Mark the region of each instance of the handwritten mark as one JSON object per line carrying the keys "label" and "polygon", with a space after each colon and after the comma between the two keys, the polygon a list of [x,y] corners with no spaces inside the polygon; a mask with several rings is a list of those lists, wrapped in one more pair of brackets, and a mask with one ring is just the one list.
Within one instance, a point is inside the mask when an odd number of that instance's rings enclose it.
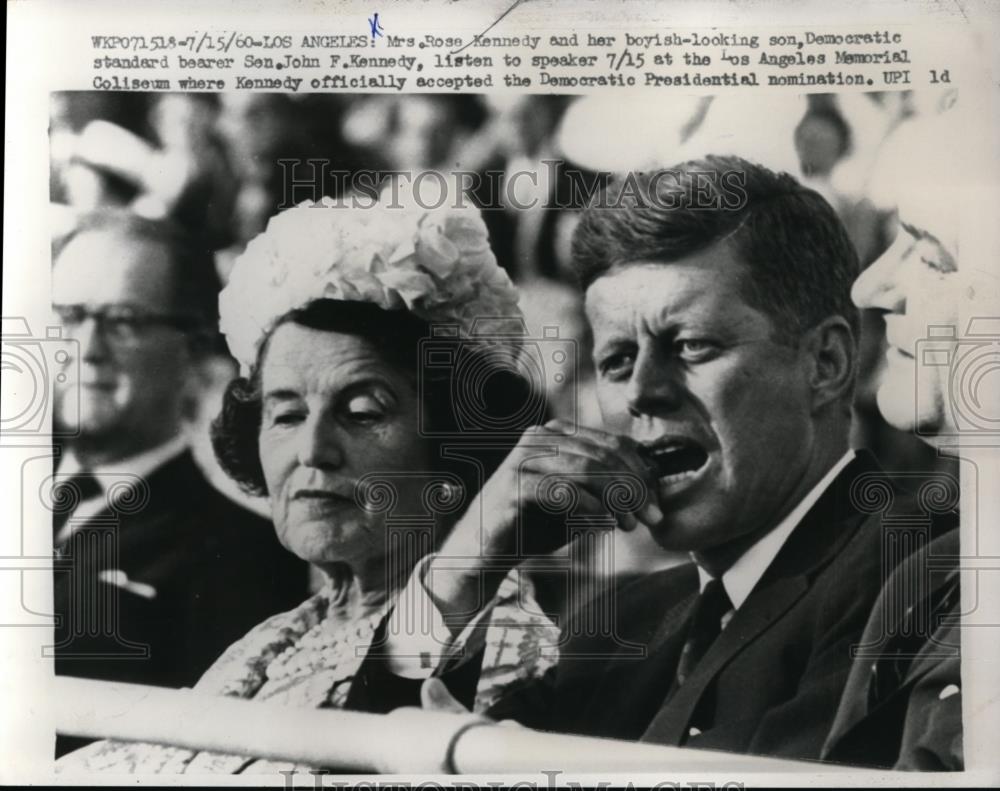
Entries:
{"label": "handwritten mark", "polygon": [[476,42],[483,36],[491,30],[498,24],[518,6],[526,0],[514,0],[516,1],[491,24],[485,29],[478,34],[466,44],[460,48],[452,51],[448,54],[454,55],[463,51]]}
{"label": "handwritten mark", "polygon": [[384,30],[379,20],[379,15],[376,11],[373,16],[368,18],[368,22],[370,27],[370,31],[373,43],[377,36],[384,36]]}

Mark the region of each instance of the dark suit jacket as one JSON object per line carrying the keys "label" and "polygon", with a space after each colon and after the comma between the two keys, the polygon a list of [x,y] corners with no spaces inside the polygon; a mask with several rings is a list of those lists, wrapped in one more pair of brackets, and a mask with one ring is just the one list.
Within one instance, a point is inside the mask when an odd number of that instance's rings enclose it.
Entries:
{"label": "dark suit jacket", "polygon": [[[662,600],[663,577],[684,572],[673,568],[640,582],[622,595],[637,613],[661,612],[657,628],[647,641],[647,658],[615,657],[598,670],[574,660],[560,664],[554,697],[546,713],[530,712],[519,719],[537,727],[602,736],[803,759],[818,759],[851,667],[850,645],[858,642],[883,581],[883,546],[891,553],[899,542],[884,540],[882,505],[895,511],[903,500],[892,497],[893,479],[880,472],[872,456],[863,452],[840,473],[795,529],[752,592],[682,686],[672,695],[671,687],[696,592],[674,602]],[[906,525],[905,530],[927,530],[926,519],[885,523]]]}
{"label": "dark suit jacket", "polygon": [[823,748],[823,759],[859,765],[926,771],[963,770],[958,576],[959,536],[956,528],[930,544],[926,549],[914,553],[897,569],[881,593],[864,633],[862,644],[873,646],[880,656],[870,651],[854,661],[832,729]]}
{"label": "dark suit jacket", "polygon": [[[133,514],[107,509],[85,523],[64,546],[55,548],[56,674],[176,687],[193,685],[223,650],[266,617],[299,604],[308,596],[308,566],[281,546],[270,523],[229,500],[210,485],[187,452],[162,465],[147,477],[149,501]],[[122,579],[122,571],[138,593],[101,579]]]}

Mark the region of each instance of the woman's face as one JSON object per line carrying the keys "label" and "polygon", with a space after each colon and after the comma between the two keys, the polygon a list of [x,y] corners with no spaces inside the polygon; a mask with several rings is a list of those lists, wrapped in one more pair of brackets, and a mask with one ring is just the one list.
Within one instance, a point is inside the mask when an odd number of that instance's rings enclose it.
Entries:
{"label": "woman's face", "polygon": [[[291,322],[280,325],[270,338],[261,369],[262,417],[259,439],[259,451],[277,533],[283,545],[298,556],[317,565],[346,561],[356,572],[382,562],[386,545],[385,514],[360,507],[355,498],[355,485],[365,474],[428,471],[432,461],[429,443],[417,434],[419,401],[414,383],[386,362],[370,342],[359,336],[312,329]],[[395,511],[406,514],[420,513],[420,486],[397,485]],[[405,483],[405,475],[395,479]]]}

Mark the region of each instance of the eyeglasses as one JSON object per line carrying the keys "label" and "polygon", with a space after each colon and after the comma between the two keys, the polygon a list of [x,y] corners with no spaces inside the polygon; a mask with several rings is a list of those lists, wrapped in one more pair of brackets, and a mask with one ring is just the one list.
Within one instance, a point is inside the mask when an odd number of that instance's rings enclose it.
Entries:
{"label": "eyeglasses", "polygon": [[72,331],[79,328],[87,319],[92,318],[105,339],[111,342],[126,344],[136,342],[150,327],[165,326],[184,331],[195,329],[201,324],[196,318],[189,316],[152,313],[128,304],[116,304],[96,307],[80,304],[54,305],[53,309],[63,326]]}

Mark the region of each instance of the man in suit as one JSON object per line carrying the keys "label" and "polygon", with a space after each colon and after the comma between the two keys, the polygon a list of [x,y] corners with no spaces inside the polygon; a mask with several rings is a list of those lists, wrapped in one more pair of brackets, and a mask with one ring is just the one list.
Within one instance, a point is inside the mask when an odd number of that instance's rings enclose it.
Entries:
{"label": "man in suit", "polygon": [[[996,390],[996,377],[979,377],[970,401],[953,402],[966,393],[953,386],[963,370],[959,364],[928,364],[960,359],[959,341],[965,329],[959,317],[996,316],[1000,303],[996,279],[985,268],[959,267],[958,240],[964,222],[965,242],[977,247],[975,234],[992,229],[996,202],[988,171],[983,171],[993,141],[979,137],[979,119],[961,119],[962,109],[956,106],[940,115],[903,124],[886,147],[890,159],[881,163],[881,171],[890,175],[897,202],[898,226],[896,242],[856,281],[852,296],[858,307],[879,311],[885,316],[888,352],[877,395],[881,414],[899,430],[912,431],[943,453],[960,454],[965,443],[972,447],[990,441],[976,427],[996,423],[1000,394]],[[890,577],[871,614],[834,723],[822,752],[825,759],[896,769],[957,770],[964,769],[960,620],[959,533],[957,527],[914,553]],[[921,187],[927,171],[937,173],[930,197]],[[976,493],[985,502],[986,491]]]}
{"label": "man in suit", "polygon": [[[559,662],[554,691],[540,708],[529,701],[493,713],[540,727],[668,744],[817,760],[851,666],[850,646],[858,641],[886,573],[897,558],[885,551],[881,494],[894,488],[869,454],[848,448],[859,317],[849,293],[859,268],[856,253],[831,206],[791,178],[736,158],[711,158],[666,171],[622,177],[585,212],[574,238],[574,257],[594,338],[597,389],[606,431],[550,424],[545,431],[593,439],[595,459],[624,453],[634,442],[655,467],[653,489],[659,508],[639,515],[661,547],[691,554],[698,582],[685,596],[665,580],[687,570],[668,570],[628,586],[619,597],[622,611],[640,613],[635,630],[627,615],[617,634],[641,638],[648,612],[660,613],[641,659],[624,650],[604,663],[575,658]],[[497,521],[512,509],[483,509],[492,516],[482,528],[484,566],[492,561],[489,536],[514,529]],[[434,679],[425,686],[425,701],[440,707],[442,689]],[[462,522],[441,548],[442,557],[462,534]],[[934,530],[927,515],[919,514],[921,530]],[[436,604],[447,610],[447,597],[431,591]],[[895,498],[892,513],[908,507],[905,498]]]}
{"label": "man in suit", "polygon": [[308,577],[305,565],[281,547],[270,524],[214,489],[197,466],[182,433],[197,366],[212,337],[218,289],[210,253],[193,245],[179,228],[113,210],[86,215],[57,250],[53,273],[53,304],[78,359],[66,359],[55,419],[66,419],[72,405],[78,431],[58,452],[51,493],[54,516],[56,642],[55,663],[58,674],[177,687],[192,685],[228,645],[268,616],[298,604],[307,596]]}

